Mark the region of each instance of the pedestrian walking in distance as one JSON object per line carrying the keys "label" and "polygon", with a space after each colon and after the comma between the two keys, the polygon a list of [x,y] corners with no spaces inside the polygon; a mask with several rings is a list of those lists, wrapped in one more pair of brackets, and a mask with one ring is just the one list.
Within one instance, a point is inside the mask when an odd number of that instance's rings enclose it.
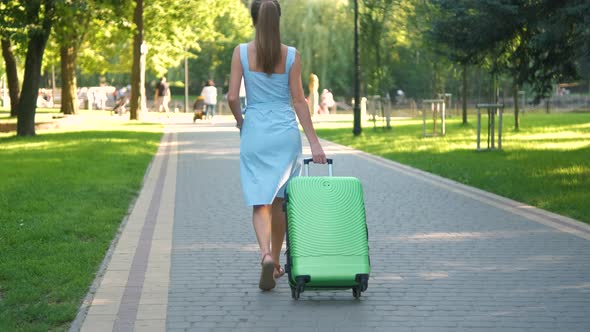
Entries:
{"label": "pedestrian walking in distance", "polygon": [[166,77],[162,76],[160,81],[156,84],[155,97],[155,101],[156,111],[161,112],[163,108],[166,114],[170,113],[169,112],[169,107],[168,105],[170,101],[170,91],[169,86],[166,80]]}
{"label": "pedestrian walking in distance", "polygon": [[[262,290],[272,290],[276,284],[275,280],[281,277],[285,273],[279,262],[281,250],[285,235],[286,223],[282,207],[284,192],[287,182],[300,173],[302,148],[296,114],[310,144],[314,163],[326,163],[326,157],[313,127],[301,83],[301,59],[295,48],[281,44],[279,25],[281,9],[277,0],[253,0],[251,7],[251,14],[256,33],[254,41],[238,45],[233,51],[228,99],[230,107],[240,130],[240,170],[242,189],[246,204],[253,207],[253,225],[261,252],[261,272],[259,286]],[[242,76],[244,80],[248,101],[244,118],[241,111],[239,93]]]}
{"label": "pedestrian walking in distance", "polygon": [[206,110],[205,112],[208,118],[212,120],[215,115],[215,111],[217,102],[217,89],[214,84],[213,80],[209,80],[206,85],[202,90],[201,94],[204,98],[205,106]]}

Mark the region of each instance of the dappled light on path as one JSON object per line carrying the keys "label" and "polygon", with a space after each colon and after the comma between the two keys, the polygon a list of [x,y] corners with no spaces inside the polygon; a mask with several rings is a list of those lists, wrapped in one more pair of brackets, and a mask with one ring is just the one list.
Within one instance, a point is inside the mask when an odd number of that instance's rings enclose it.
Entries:
{"label": "dappled light on path", "polygon": [[185,250],[189,251],[194,250],[233,250],[243,252],[255,252],[259,251],[258,245],[254,244],[233,243],[215,242],[205,242],[203,243],[195,243],[188,245],[180,245],[175,247],[175,250]]}
{"label": "dappled light on path", "polygon": [[534,230],[524,231],[508,230],[506,231],[482,232],[442,232],[418,234],[403,236],[386,237],[382,239],[387,241],[418,242],[443,241],[449,241],[453,242],[462,241],[487,239],[502,238],[512,238],[537,234],[548,233],[555,233],[555,231],[547,230]]}

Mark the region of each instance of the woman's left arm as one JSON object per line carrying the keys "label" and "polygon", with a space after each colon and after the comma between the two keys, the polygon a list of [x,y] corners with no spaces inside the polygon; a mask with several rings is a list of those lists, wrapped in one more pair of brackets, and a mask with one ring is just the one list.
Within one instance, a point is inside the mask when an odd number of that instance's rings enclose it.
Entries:
{"label": "woman's left arm", "polygon": [[240,49],[239,45],[234,48],[231,64],[231,71],[230,75],[229,88],[227,96],[229,106],[237,122],[237,127],[241,129],[243,120],[241,109],[241,105],[239,99],[239,91],[242,78],[243,72],[240,60]]}

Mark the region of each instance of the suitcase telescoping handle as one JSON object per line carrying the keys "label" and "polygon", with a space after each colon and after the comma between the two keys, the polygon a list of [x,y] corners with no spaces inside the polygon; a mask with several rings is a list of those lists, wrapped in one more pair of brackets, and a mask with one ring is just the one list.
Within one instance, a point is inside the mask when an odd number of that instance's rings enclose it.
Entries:
{"label": "suitcase telescoping handle", "polygon": [[[309,176],[309,166],[310,162],[314,162],[312,158],[306,158],[304,159],[305,171],[305,176]],[[329,175],[330,177],[333,176],[333,159],[329,158],[327,160],[329,171]]]}

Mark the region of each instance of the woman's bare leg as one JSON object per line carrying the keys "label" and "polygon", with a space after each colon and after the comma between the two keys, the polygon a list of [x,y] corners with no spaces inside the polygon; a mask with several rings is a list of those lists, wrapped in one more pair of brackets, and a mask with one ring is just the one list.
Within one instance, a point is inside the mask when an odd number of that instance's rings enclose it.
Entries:
{"label": "woman's bare leg", "polygon": [[261,205],[253,207],[253,224],[260,249],[263,256],[266,254],[271,252],[270,247],[271,224],[272,206],[270,205]]}
{"label": "woman's bare leg", "polygon": [[272,229],[271,242],[272,256],[274,260],[275,264],[279,264],[281,251],[285,235],[286,229],[286,218],[282,208],[283,200],[282,198],[275,198],[272,205]]}
{"label": "woman's bare leg", "polygon": [[271,221],[272,209],[272,205],[262,205],[253,207],[253,224],[262,255],[262,269],[260,277],[259,288],[267,291],[273,289],[276,284],[274,278],[274,261],[271,254],[270,249]]}

